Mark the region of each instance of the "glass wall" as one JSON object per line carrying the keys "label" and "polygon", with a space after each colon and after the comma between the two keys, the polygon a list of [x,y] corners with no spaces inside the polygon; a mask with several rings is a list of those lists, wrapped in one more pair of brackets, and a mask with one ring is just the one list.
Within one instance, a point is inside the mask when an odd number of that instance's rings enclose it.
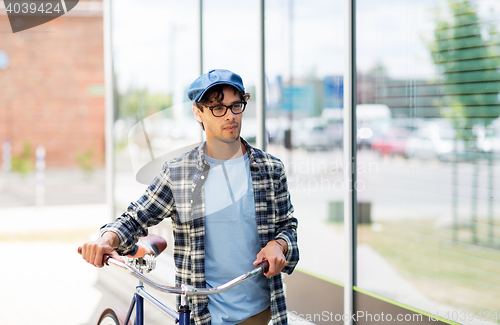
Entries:
{"label": "glass wall", "polygon": [[371,210],[358,224],[357,269],[358,287],[392,300],[461,323],[474,323],[480,320],[498,321],[497,309],[500,304],[500,233],[499,204],[500,110],[500,3],[496,1],[376,1],[358,0],[357,5],[357,22],[358,104],[357,111],[358,137],[358,178],[366,185],[358,191],[358,200]]}
{"label": "glass wall", "polygon": [[[278,1],[266,3],[266,75],[268,88],[266,113],[268,151],[284,161],[287,170],[292,200],[300,224],[299,237],[302,256],[299,268],[337,281],[342,281],[343,249],[332,249],[343,245],[342,210],[343,185],[342,168],[342,73],[343,69],[341,1],[312,3],[304,1]],[[115,134],[116,148],[115,197],[117,214],[121,213],[133,199],[140,196],[155,173],[144,174],[152,165],[159,170],[162,155],[179,148],[200,142],[202,133],[192,115],[185,93],[191,81],[197,77],[199,72],[198,23],[197,0],[186,4],[152,2],[144,10],[158,13],[135,24],[130,24],[130,14],[141,16],[141,9],[132,1],[114,2],[114,28],[113,37],[118,100],[118,108]],[[205,72],[215,68],[231,69],[242,76],[245,86],[252,96],[243,119],[242,136],[254,145],[256,136],[255,91],[258,51],[258,8],[256,2],[240,1],[207,0],[203,2],[203,66]],[[332,247],[330,256],[321,259],[316,247]],[[334,31],[325,36],[324,30]]]}
{"label": "glass wall", "polygon": [[[313,278],[341,284],[344,278],[343,193],[344,186],[342,172],[343,42],[342,1],[280,1],[267,1],[265,11],[267,102],[266,111],[267,151],[283,160],[288,176],[289,188],[299,225],[298,235],[301,258],[297,271]],[[198,0],[185,3],[153,1],[141,8],[136,1],[113,2],[113,37],[117,86],[117,120],[115,124],[115,206],[117,215],[121,214],[131,201],[139,198],[171,152],[202,141],[202,132],[192,115],[191,104],[185,96],[188,85],[199,75]],[[246,1],[206,0],[203,4],[203,72],[218,68],[230,69],[241,75],[247,90],[252,96],[243,117],[241,136],[255,145],[257,120],[255,104],[258,63],[258,3]],[[170,222],[164,222],[155,230],[164,235],[172,246]],[[327,308],[333,302],[320,296],[312,296],[311,303],[323,301]],[[342,307],[342,293],[337,296],[339,311]],[[312,290],[316,291],[326,286],[318,282]],[[139,18],[132,23],[130,19],[132,15]],[[302,300],[298,305],[305,306]],[[308,310],[296,310],[301,313]]]}
{"label": "glass wall", "polygon": [[266,125],[269,137],[268,152],[282,159],[287,169],[290,191],[299,223],[298,233],[301,258],[298,266],[299,270],[342,283],[344,278],[343,269],[343,225],[342,122],[343,36],[342,1],[266,1],[266,75],[268,83]]}
{"label": "glass wall", "polygon": [[[114,193],[115,211],[116,216],[122,214],[131,202],[138,199],[161,169],[163,162],[201,142],[201,129],[192,116],[191,107],[185,92],[192,81],[198,76],[199,68],[198,27],[196,23],[198,15],[192,8],[196,8],[198,2],[193,0],[180,2],[151,1],[146,4],[135,1],[112,1],[112,35],[115,77],[115,90],[116,102],[114,139],[115,143]],[[160,224],[153,232],[159,233],[167,239],[169,246],[167,250],[172,253],[173,243],[171,223],[167,221]],[[173,285],[173,277],[166,276],[164,280],[169,280]]]}
{"label": "glass wall", "polygon": [[[500,172],[500,49],[500,4],[495,1],[437,1],[357,0],[357,7],[357,187],[358,208],[356,290],[370,293],[398,305],[408,306],[462,323],[471,323],[481,318],[495,321],[495,308],[500,305],[500,252],[499,190],[497,185]],[[299,224],[298,234],[301,258],[296,272],[340,287],[344,281],[343,178],[342,162],[344,42],[343,1],[276,0],[266,2],[265,16],[267,104],[266,109],[267,151],[283,161],[287,170],[289,187]],[[189,85],[199,74],[198,1],[192,0],[184,3],[155,1],[141,7],[134,1],[114,2],[114,39],[117,104],[115,131],[115,206],[118,215],[133,200],[140,196],[162,162],[172,155],[202,141],[202,132],[193,117],[185,93]],[[203,4],[203,70],[226,68],[239,73],[252,97],[243,118],[242,136],[254,145],[256,136],[255,91],[258,65],[258,2],[219,0],[205,0]],[[168,222],[158,230],[169,239],[172,234]],[[343,303],[326,300],[332,309]]]}

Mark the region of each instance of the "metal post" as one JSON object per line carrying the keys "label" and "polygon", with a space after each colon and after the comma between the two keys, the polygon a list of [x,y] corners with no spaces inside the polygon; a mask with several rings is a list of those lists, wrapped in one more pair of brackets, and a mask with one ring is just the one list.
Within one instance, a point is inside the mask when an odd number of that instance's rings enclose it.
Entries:
{"label": "metal post", "polygon": [[199,57],[200,75],[202,75],[204,71],[203,62],[203,0],[199,0]]}
{"label": "metal post", "polygon": [[266,88],[265,65],[265,0],[260,0],[258,13],[259,15],[259,29],[258,56],[259,60],[256,92],[256,110],[257,126],[256,143],[257,147],[264,151],[266,150],[266,132],[265,119],[266,101],[265,94]]}
{"label": "metal post", "polygon": [[488,212],[488,227],[489,243],[493,245],[494,239],[494,227],[493,214],[494,216],[493,209],[494,186],[493,161],[493,151],[488,152],[488,157],[489,185],[489,189]]}
{"label": "metal post", "polygon": [[6,139],[3,141],[2,150],[2,166],[3,172],[7,174],[11,172],[11,145],[10,140]]}
{"label": "metal post", "polygon": [[355,159],[356,141],[356,117],[355,113],[356,101],[356,89],[355,38],[355,0],[345,0],[345,49],[344,53],[345,59],[344,86],[344,124],[343,143],[344,165],[344,213],[345,251],[346,256],[345,263],[344,298],[344,314],[349,316],[344,321],[344,325],[352,325],[352,319],[350,316],[354,313],[353,292],[355,268],[355,230],[355,213],[356,197],[355,193],[356,169]]}
{"label": "metal post", "polygon": [[477,224],[477,196],[478,192],[479,162],[480,161],[476,160],[475,161],[473,176],[472,192],[471,199],[472,199],[471,206],[471,223],[470,227],[472,234],[472,241],[473,245],[478,243]]}
{"label": "metal post", "polygon": [[452,216],[453,220],[452,231],[452,235],[453,245],[458,245],[458,229],[459,225],[458,220],[458,178],[459,180],[458,171],[458,166],[457,147],[458,139],[454,139],[454,157],[452,165]]}
{"label": "metal post", "polygon": [[45,180],[46,158],[46,149],[42,146],[38,146],[36,150],[36,204],[39,208],[44,205],[45,189]]}
{"label": "metal post", "polygon": [[104,0],[103,17],[104,39],[104,60],[105,82],[105,157],[106,179],[106,200],[108,207],[108,214],[112,221],[115,218],[114,213],[114,131],[114,83],[113,59],[112,50],[112,5],[111,0]]}
{"label": "metal post", "polygon": [[295,99],[294,101],[293,82],[293,56],[294,52],[293,45],[293,28],[294,8],[294,4],[293,0],[288,0],[288,57],[288,74],[289,72],[288,81],[288,86],[291,89],[290,94],[289,103],[291,104],[287,107],[288,113],[288,127],[285,131],[284,136],[284,146],[287,150],[287,161],[290,166],[293,162],[293,140],[294,136],[292,128],[293,122],[293,114]]}
{"label": "metal post", "polygon": [[[204,71],[203,56],[203,0],[199,0],[199,66],[200,70],[198,74],[203,75]],[[204,131],[200,129],[200,140],[203,141],[204,137]]]}

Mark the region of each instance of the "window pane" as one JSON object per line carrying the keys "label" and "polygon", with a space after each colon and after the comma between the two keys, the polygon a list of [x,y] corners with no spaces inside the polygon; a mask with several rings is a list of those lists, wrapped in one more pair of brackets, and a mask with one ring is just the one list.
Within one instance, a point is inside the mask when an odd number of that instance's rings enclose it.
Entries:
{"label": "window pane", "polygon": [[[156,175],[160,173],[164,162],[181,154],[182,150],[167,158],[166,154],[201,142],[201,129],[193,117],[191,105],[186,95],[186,91],[190,84],[198,75],[198,42],[185,40],[198,40],[198,27],[195,23],[198,14],[192,9],[197,7],[197,1],[156,1],[140,2],[132,0],[113,2],[113,26],[112,33],[115,77],[116,83],[116,106],[114,132],[115,150],[114,183],[114,200],[116,216],[121,215],[126,210],[130,203],[140,198]],[[173,240],[170,220],[162,223],[152,233],[159,233],[166,238],[169,244],[168,252],[172,254]],[[163,254],[161,258],[172,262],[167,254]],[[136,17],[131,22],[130,17]]]}
{"label": "window pane", "polygon": [[343,124],[342,114],[343,100],[343,36],[342,1],[270,1],[266,3],[266,66],[269,88],[266,126],[270,137],[268,151],[283,160],[288,174],[290,191],[295,209],[295,214],[299,221],[298,237],[301,257],[298,269],[337,282],[344,282],[343,204],[342,140]]}
{"label": "window pane", "polygon": [[500,70],[499,3],[488,1],[423,1],[415,2],[358,0],[357,22],[358,102],[357,113],[358,135],[358,178],[363,188],[358,188],[358,200],[367,207],[360,215],[358,230],[358,287],[405,304],[463,323],[474,322],[469,318],[454,318],[454,311],[494,312],[500,304],[500,263],[500,234],[498,177],[500,170],[500,119]]}

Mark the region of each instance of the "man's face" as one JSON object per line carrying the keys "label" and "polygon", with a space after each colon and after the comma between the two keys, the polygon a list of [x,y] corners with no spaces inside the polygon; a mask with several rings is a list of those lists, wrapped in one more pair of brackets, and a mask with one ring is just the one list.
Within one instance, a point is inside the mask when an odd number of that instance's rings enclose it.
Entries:
{"label": "man's face", "polygon": [[[212,99],[208,102],[203,104],[203,113],[196,108],[195,114],[199,120],[203,123],[208,141],[209,139],[215,138],[224,142],[229,143],[237,141],[240,135],[242,114],[235,114],[228,108],[224,116],[216,118],[208,107],[212,107],[221,105],[216,101]],[[235,91],[233,87],[228,86],[223,89],[224,97],[222,104],[226,106],[241,102],[241,96]],[[227,108],[223,107],[224,111]]]}

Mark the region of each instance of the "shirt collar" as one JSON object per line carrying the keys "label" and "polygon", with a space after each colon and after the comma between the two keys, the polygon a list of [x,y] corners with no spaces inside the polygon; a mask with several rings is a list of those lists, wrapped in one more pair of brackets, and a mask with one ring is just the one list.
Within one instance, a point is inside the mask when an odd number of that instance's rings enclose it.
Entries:
{"label": "shirt collar", "polygon": [[[248,142],[241,137],[240,136],[240,140],[246,148],[248,153],[249,161],[252,162],[256,163],[256,159],[255,150]],[[206,142],[205,140],[198,148],[198,167],[201,168],[205,165],[208,165],[208,163],[205,159],[204,153],[204,149]]]}

